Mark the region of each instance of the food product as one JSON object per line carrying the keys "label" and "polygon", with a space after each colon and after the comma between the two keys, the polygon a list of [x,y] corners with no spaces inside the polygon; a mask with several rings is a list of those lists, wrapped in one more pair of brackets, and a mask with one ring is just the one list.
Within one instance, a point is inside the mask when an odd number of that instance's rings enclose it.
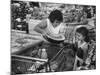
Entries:
{"label": "food product", "polygon": [[50,38],[57,40],[61,40],[65,39],[63,35],[59,34],[48,34],[46,35],[49,39]]}

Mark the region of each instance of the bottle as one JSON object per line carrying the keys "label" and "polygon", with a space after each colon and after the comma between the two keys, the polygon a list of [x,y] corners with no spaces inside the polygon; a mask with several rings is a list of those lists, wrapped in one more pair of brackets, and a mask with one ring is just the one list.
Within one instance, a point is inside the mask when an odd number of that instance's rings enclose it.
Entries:
{"label": "bottle", "polygon": [[38,52],[38,54],[37,54],[40,59],[41,57],[41,51],[43,50],[39,49]]}
{"label": "bottle", "polygon": [[46,49],[42,49],[41,55],[41,59],[47,59],[47,54]]}

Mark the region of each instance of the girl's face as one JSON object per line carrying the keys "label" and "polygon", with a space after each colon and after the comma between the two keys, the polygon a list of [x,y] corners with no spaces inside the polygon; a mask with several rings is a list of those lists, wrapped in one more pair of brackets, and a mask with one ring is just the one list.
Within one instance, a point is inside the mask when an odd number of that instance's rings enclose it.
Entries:
{"label": "girl's face", "polygon": [[80,33],[76,32],[75,37],[76,42],[84,40],[84,36]]}
{"label": "girl's face", "polygon": [[53,27],[58,27],[56,26],[60,25],[61,22],[56,20],[52,23]]}

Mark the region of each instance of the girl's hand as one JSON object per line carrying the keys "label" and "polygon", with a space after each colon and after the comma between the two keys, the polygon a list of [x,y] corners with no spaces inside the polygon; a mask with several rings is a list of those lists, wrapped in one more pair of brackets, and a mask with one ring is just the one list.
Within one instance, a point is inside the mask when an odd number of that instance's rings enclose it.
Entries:
{"label": "girl's hand", "polygon": [[88,48],[88,45],[86,43],[85,45],[81,47],[85,50],[89,49]]}
{"label": "girl's hand", "polygon": [[83,59],[82,59],[77,56],[76,55],[76,59],[80,61],[80,63],[83,63],[84,62]]}

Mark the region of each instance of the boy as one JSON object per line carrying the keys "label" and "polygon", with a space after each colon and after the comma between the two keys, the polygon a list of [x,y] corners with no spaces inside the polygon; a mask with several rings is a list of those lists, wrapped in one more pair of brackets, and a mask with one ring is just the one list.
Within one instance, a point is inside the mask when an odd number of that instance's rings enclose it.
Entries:
{"label": "boy", "polygon": [[40,23],[37,25],[36,26],[34,29],[35,31],[42,34],[43,35],[47,35],[45,34],[50,33],[54,35],[56,34],[60,34],[61,33],[61,29],[62,25],[61,23],[63,20],[63,13],[62,15],[61,11],[57,10],[55,10],[51,12],[48,18],[44,20]]}

